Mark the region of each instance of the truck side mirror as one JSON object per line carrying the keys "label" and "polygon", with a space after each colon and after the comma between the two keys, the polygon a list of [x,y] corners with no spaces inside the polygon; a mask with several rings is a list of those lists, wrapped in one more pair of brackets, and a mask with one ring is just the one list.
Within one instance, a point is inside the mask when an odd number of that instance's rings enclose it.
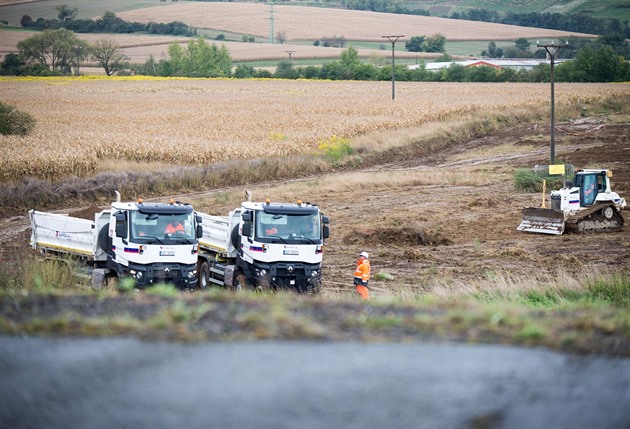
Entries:
{"label": "truck side mirror", "polygon": [[325,239],[329,238],[330,234],[330,229],[328,225],[324,225],[323,230],[323,238]]}
{"label": "truck side mirror", "polygon": [[115,231],[116,237],[121,238],[127,238],[127,230],[128,230],[126,212],[116,212],[115,215],[116,224],[115,227]]}
{"label": "truck side mirror", "polygon": [[329,224],[330,222],[330,220],[328,216],[322,216],[322,222],[325,224]]}
{"label": "truck side mirror", "polygon": [[242,230],[242,236],[247,237],[248,237],[251,235],[252,229],[252,225],[251,221],[247,221],[243,223]]}
{"label": "truck side mirror", "polygon": [[198,215],[196,215],[196,220],[197,224],[202,224],[202,217]]}
{"label": "truck side mirror", "polygon": [[202,238],[203,234],[203,227],[201,225],[197,225],[196,232],[196,237],[197,239]]}
{"label": "truck side mirror", "polygon": [[244,212],[241,216],[244,222],[251,222],[252,220],[252,213],[248,211],[249,212]]}

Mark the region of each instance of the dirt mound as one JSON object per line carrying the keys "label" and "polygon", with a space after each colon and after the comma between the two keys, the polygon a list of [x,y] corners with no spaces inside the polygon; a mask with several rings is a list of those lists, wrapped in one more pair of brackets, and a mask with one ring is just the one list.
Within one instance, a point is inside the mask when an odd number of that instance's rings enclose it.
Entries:
{"label": "dirt mound", "polygon": [[72,216],[89,220],[94,220],[94,215],[102,210],[100,207],[96,206],[91,206],[89,207],[72,213]]}
{"label": "dirt mound", "polygon": [[428,232],[422,228],[413,225],[399,228],[391,227],[357,228],[354,229],[344,236],[343,240],[344,244],[367,245],[379,244],[384,245],[428,246],[448,245],[452,243],[451,240],[443,236],[439,233],[434,233]]}

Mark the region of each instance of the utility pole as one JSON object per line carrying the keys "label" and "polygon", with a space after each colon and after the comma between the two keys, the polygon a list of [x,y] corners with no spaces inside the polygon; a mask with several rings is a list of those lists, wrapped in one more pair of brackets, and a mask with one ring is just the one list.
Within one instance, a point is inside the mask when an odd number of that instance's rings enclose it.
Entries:
{"label": "utility pole", "polygon": [[272,45],[275,41],[274,40],[274,14],[273,3],[270,3],[270,19],[269,17],[270,25],[270,43],[272,43]]}
{"label": "utility pole", "polygon": [[395,98],[395,55],[394,57],[395,44],[398,39],[404,37],[404,35],[384,35],[386,36],[382,36],[382,38],[386,38],[391,42],[392,46],[392,100],[396,99]]}
{"label": "utility pole", "polygon": [[291,62],[292,56],[292,54],[296,51],[286,51],[284,52],[288,53],[289,58],[289,62]]}
{"label": "utility pole", "polygon": [[550,143],[551,147],[550,152],[550,165],[555,165],[555,127],[554,123],[555,115],[555,106],[554,83],[554,64],[555,58],[559,50],[564,47],[568,47],[568,42],[564,45],[556,45],[552,40],[551,44],[540,44],[537,40],[537,47],[542,47],[546,50],[550,60],[551,99],[551,139]]}

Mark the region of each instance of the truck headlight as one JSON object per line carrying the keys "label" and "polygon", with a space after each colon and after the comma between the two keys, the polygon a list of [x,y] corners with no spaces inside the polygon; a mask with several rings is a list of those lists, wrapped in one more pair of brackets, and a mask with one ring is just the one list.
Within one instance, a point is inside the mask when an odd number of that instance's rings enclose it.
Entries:
{"label": "truck headlight", "polygon": [[197,270],[195,269],[196,270],[192,270],[188,272],[188,277],[190,278],[194,278],[197,274]]}
{"label": "truck headlight", "polygon": [[312,277],[316,277],[318,275],[318,271],[317,270],[313,270],[311,273]]}
{"label": "truck headlight", "polygon": [[134,270],[130,270],[130,275],[134,277],[139,280],[143,278],[143,272],[141,271]]}

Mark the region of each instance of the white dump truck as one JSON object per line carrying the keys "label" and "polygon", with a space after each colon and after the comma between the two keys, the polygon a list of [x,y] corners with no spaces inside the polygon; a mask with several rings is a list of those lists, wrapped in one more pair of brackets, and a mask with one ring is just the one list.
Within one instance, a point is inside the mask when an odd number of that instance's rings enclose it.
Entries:
{"label": "white dump truck", "polygon": [[121,202],[119,193],[109,209],[94,214],[94,220],[29,210],[32,231],[30,245],[43,253],[68,254],[80,257],[91,271],[93,286],[98,288],[108,279],[130,277],[134,279],[137,287],[141,288],[164,282],[171,283],[182,289],[206,288],[210,285],[218,285],[234,290],[290,290],[314,293],[320,290],[324,240],[329,237],[329,219],[321,213],[317,205],[305,203],[288,204],[244,202],[241,207],[230,212],[228,216],[214,216],[195,212],[192,206],[175,202],[165,203]]}
{"label": "white dump truck", "polygon": [[198,285],[197,267],[198,259],[198,239],[202,233],[198,217],[191,206],[174,202],[164,203],[122,202],[117,191],[117,199],[110,208],[95,214],[93,221],[66,215],[29,210],[32,231],[30,245],[43,253],[68,254],[79,257],[86,262],[92,273],[93,286],[99,288],[104,281],[113,278],[132,277],[137,287],[142,288],[158,283],[168,282],[184,289],[195,289]]}
{"label": "white dump truck", "polygon": [[316,205],[299,201],[294,204],[245,201],[241,207],[230,212],[228,216],[212,216],[199,213],[203,227],[203,234],[199,240],[199,284],[202,289],[213,283],[237,290],[241,289],[276,290],[292,290],[304,293],[318,293],[321,286],[323,249],[325,240],[329,237],[329,220]]}

